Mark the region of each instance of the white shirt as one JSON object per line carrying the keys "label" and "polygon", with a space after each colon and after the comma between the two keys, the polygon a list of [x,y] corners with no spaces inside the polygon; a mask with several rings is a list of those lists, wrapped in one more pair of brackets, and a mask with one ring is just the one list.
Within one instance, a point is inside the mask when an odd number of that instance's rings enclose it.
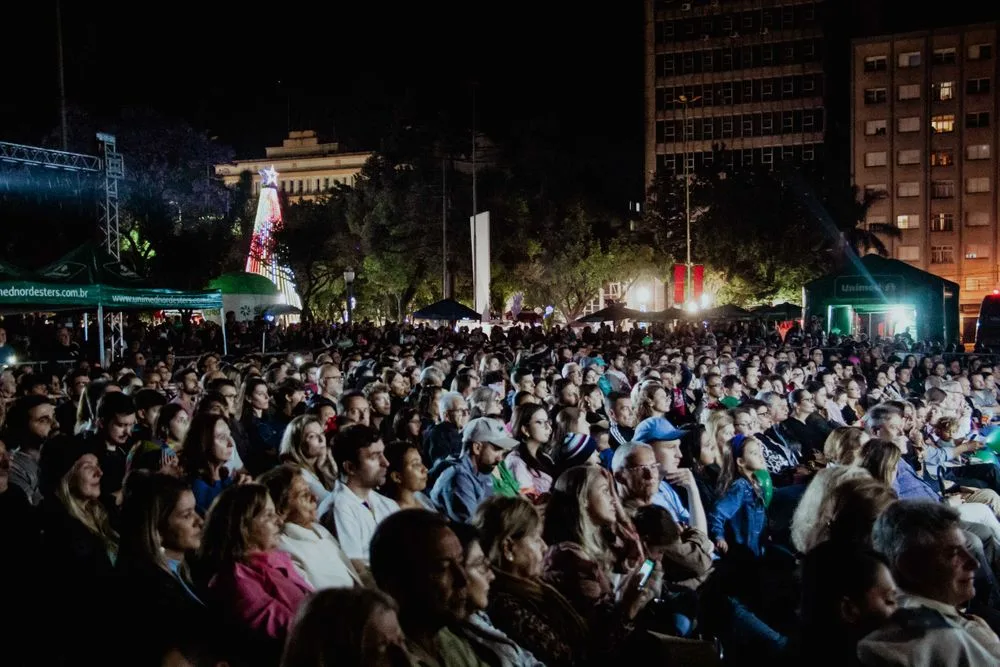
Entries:
{"label": "white shirt", "polygon": [[335,488],[317,509],[320,521],[327,529],[336,534],[342,548],[350,559],[369,562],[369,546],[377,525],[387,517],[399,510],[398,503],[374,491],[370,491],[366,508],[365,501],[348,488],[342,481],[338,481]]}
{"label": "white shirt", "polygon": [[315,524],[310,528],[285,522],[278,549],[289,555],[298,573],[316,590],[328,588],[349,588],[362,585],[360,579],[332,534],[320,524]]}

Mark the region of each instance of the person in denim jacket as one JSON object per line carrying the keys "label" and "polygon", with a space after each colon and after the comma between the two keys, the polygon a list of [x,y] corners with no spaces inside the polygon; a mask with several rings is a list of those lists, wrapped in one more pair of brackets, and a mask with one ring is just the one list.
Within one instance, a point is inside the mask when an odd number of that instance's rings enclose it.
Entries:
{"label": "person in denim jacket", "polygon": [[722,495],[710,517],[709,534],[715,543],[717,551],[724,554],[728,551],[727,535],[736,543],[745,547],[757,557],[762,553],[761,536],[766,525],[766,516],[764,503],[759,485],[754,476],[754,472],[766,468],[761,443],[754,438],[738,434],[729,441],[732,452],[733,480],[726,488],[720,490]]}

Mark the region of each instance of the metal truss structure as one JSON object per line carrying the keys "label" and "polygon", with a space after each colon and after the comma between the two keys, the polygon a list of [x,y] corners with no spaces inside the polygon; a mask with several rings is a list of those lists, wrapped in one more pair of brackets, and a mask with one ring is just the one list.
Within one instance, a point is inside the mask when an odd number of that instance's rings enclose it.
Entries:
{"label": "metal truss structure", "polygon": [[[115,136],[105,133],[97,133],[103,153],[102,157],[10,143],[0,142],[0,161],[74,172],[102,172],[104,176],[104,195],[100,204],[100,224],[105,247],[114,258],[120,259],[119,195],[119,182],[124,176],[124,164],[121,154],[117,152]],[[111,350],[113,358],[123,356],[125,349],[123,312],[106,313],[100,307],[98,317],[108,317],[111,334]],[[103,340],[99,348],[104,349]]]}

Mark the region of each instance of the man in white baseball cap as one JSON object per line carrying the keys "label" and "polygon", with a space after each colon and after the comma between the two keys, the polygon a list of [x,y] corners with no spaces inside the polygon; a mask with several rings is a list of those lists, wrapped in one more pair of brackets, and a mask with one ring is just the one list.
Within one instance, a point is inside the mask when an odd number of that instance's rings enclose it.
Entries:
{"label": "man in white baseball cap", "polygon": [[431,501],[452,520],[465,523],[469,521],[480,503],[493,494],[493,471],[507,453],[518,446],[518,441],[509,436],[500,420],[488,417],[469,420],[462,432],[463,447],[461,455],[447,460],[447,467],[436,480],[430,494]]}

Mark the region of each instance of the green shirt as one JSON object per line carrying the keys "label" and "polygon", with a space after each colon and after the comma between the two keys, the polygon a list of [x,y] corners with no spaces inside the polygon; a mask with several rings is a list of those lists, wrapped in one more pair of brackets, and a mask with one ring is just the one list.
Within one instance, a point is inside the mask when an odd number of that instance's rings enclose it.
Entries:
{"label": "green shirt", "polygon": [[507,497],[517,497],[520,493],[520,485],[516,479],[506,466],[504,460],[497,465],[498,476],[493,474],[493,491],[495,495]]}
{"label": "green shirt", "polygon": [[449,628],[441,628],[434,640],[434,647],[438,657],[429,655],[421,648],[412,644],[408,644],[409,661],[410,667],[489,667],[489,665],[481,660],[467,641],[456,635]]}

